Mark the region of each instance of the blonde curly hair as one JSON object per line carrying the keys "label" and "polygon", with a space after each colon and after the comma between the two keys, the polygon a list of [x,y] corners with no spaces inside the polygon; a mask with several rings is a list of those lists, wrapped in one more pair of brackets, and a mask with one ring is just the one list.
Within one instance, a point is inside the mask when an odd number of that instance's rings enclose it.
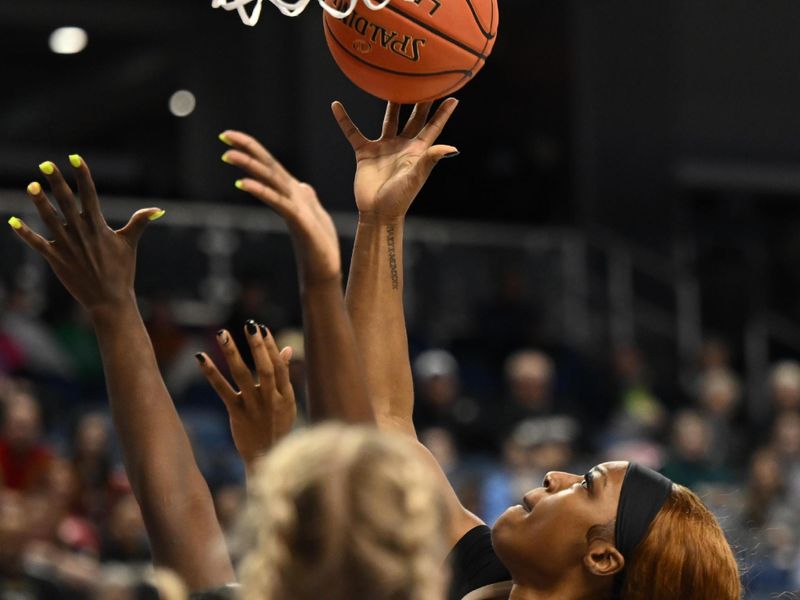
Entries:
{"label": "blonde curly hair", "polygon": [[329,424],[292,434],[261,461],[251,482],[249,503],[241,522],[240,540],[244,554],[240,570],[244,600],[319,600],[351,600],[358,597],[373,600],[441,600],[447,587],[444,565],[447,549],[445,540],[446,506],[433,475],[410,440],[368,428]]}

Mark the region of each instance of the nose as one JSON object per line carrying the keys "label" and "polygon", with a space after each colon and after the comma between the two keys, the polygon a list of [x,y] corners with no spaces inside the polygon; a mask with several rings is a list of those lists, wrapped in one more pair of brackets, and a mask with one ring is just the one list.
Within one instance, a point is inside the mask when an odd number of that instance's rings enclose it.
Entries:
{"label": "nose", "polygon": [[580,476],[563,472],[551,471],[546,474],[543,481],[543,487],[547,493],[555,493],[567,488],[582,480]]}

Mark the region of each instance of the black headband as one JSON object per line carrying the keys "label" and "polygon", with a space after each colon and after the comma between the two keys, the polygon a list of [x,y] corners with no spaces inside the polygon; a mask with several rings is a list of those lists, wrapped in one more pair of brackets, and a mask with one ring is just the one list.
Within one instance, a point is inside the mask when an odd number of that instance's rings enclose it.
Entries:
{"label": "black headband", "polygon": [[673,482],[666,477],[644,466],[630,462],[621,489],[617,513],[615,531],[615,546],[626,559],[630,559],[636,548],[645,536],[652,522],[671,493]]}
{"label": "black headband", "polygon": [[[627,469],[620,493],[615,528],[615,545],[627,562],[631,559],[636,549],[646,535],[651,524],[671,493],[673,482],[662,475],[644,466],[631,462]],[[615,588],[620,592],[624,579],[624,570],[617,576]]]}

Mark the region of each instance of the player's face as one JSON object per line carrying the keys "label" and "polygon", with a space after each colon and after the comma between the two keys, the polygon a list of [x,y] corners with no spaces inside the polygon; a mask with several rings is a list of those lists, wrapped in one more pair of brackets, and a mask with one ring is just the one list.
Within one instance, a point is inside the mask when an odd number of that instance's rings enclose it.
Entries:
{"label": "player's face", "polygon": [[581,569],[588,545],[587,533],[592,526],[608,524],[615,519],[622,485],[628,462],[610,462],[596,466],[584,476],[558,472],[547,473],[542,486],[528,492],[521,503],[506,510],[493,527],[493,545],[498,556],[510,571],[515,583],[535,585],[555,581],[575,569]]}

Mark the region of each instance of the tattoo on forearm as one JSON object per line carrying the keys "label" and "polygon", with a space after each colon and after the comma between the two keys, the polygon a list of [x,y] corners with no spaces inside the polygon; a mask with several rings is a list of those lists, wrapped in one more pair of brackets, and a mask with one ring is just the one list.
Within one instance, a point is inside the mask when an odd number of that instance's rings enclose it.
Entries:
{"label": "tattoo on forearm", "polygon": [[388,253],[392,286],[393,289],[399,289],[399,277],[398,273],[394,233],[395,231],[394,225],[387,225],[387,235]]}

